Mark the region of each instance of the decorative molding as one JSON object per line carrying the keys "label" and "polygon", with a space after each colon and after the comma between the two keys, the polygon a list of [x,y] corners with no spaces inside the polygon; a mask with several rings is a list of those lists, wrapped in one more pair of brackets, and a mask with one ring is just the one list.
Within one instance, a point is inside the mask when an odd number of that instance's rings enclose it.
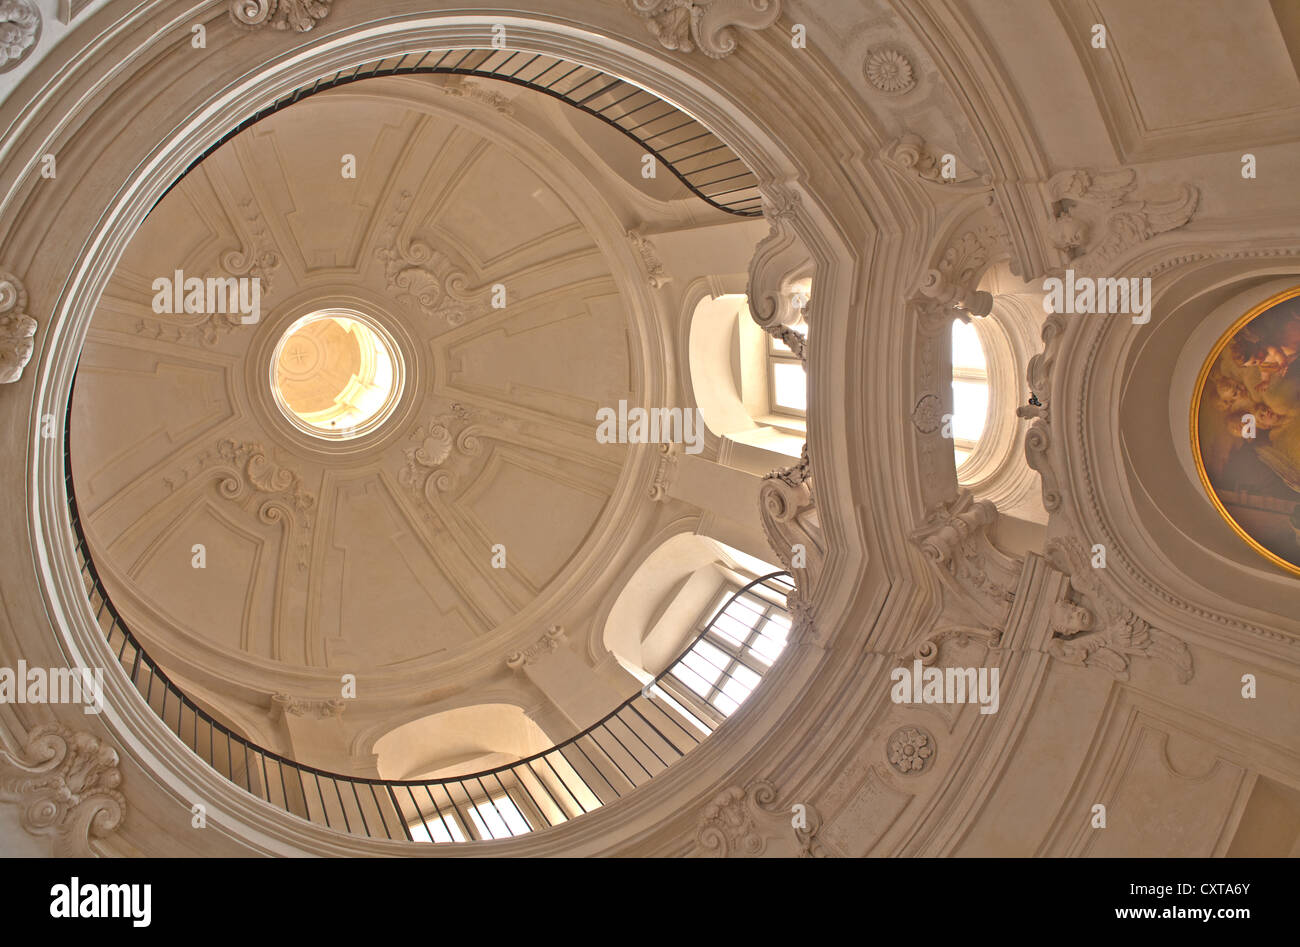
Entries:
{"label": "decorative molding", "polygon": [[673,279],[668,274],[655,246],[645,234],[644,229],[639,227],[629,231],[627,235],[638,253],[647,276],[647,284],[654,290],[660,289]]}
{"label": "decorative molding", "polygon": [[342,716],[346,702],[341,698],[300,698],[277,692],[271,698],[272,719],[279,719],[285,716],[312,717],[323,719]]}
{"label": "decorative molding", "polygon": [[444,93],[450,96],[463,98],[489,106],[502,115],[513,116],[514,110],[512,100],[499,92],[486,87],[473,77],[467,76],[455,76],[451,81],[442,86]]}
{"label": "decorative molding", "polygon": [[793,228],[794,213],[801,201],[801,194],[791,186],[770,182],[762,186],[764,213],[769,222],[769,233],[757,246],[750,263],[747,286],[748,306],[753,320],[766,331],[781,338],[780,327],[794,325],[802,318],[803,310],[794,285],[800,273],[806,273],[811,267],[811,254]]}
{"label": "decorative molding", "polygon": [[269,26],[278,30],[292,30],[296,32],[308,32],[330,13],[332,0],[230,0],[229,14],[232,21],[238,26],[256,30]]}
{"label": "decorative molding", "polygon": [[412,445],[404,449],[405,463],[399,474],[399,481],[424,507],[423,515],[426,521],[436,524],[439,520],[432,502],[434,494],[452,492],[463,480],[477,457],[483,455],[483,440],[490,432],[481,422],[489,419],[507,430],[519,430],[521,423],[498,413],[472,409],[458,402],[451,402],[446,410],[432,417],[427,423],[417,426],[407,439]]}
{"label": "decorative molding", "polygon": [[13,383],[19,380],[34,351],[34,336],[39,325],[25,311],[28,304],[28,295],[21,281],[9,272],[0,270],[0,384]]}
{"label": "decorative molding", "polygon": [[1019,418],[1033,420],[1025,436],[1024,449],[1028,466],[1040,474],[1043,508],[1050,514],[1060,509],[1063,501],[1060,483],[1050,457],[1052,438],[1050,426],[1050,411],[1052,374],[1066,328],[1066,323],[1063,315],[1052,313],[1045,319],[1041,332],[1043,351],[1031,357],[1027,370],[1027,379],[1031,393],[1030,403],[1016,408]]}
{"label": "decorative molding", "polygon": [[678,459],[678,445],[671,443],[659,444],[659,457],[654,471],[653,480],[648,492],[650,499],[656,502],[666,500],[668,495],[668,491],[676,475]]}
{"label": "decorative molding", "polygon": [[891,165],[913,175],[922,182],[937,185],[942,188],[967,192],[973,185],[982,190],[991,186],[991,180],[988,175],[980,175],[969,171],[962,177],[945,177],[942,172],[942,155],[936,155],[920,135],[913,133],[905,134],[885,144],[880,151],[880,157]]}
{"label": "decorative molding", "polygon": [[1180,228],[1189,222],[1198,205],[1199,193],[1196,187],[1184,183],[1178,186],[1176,195],[1163,202],[1135,198],[1137,172],[1131,168],[1120,168],[1097,173],[1086,169],[1072,169],[1053,175],[1044,186],[1053,211],[1048,236],[1059,255],[1060,268],[1068,267],[1083,275],[1110,275],[1115,262],[1134,248],[1159,234]]}
{"label": "decorative molding", "polygon": [[943,584],[970,608],[990,629],[1003,627],[1013,602],[1023,560],[1003,553],[994,546],[987,534],[997,520],[998,510],[990,501],[977,501],[969,491],[962,490],[953,501],[940,503],[927,513],[924,524],[912,532],[912,538],[935,567]]}
{"label": "decorative molding", "polygon": [[738,49],[737,28],[755,31],[768,28],[776,22],[781,12],[781,0],[628,0],[628,7],[645,20],[647,30],[664,48],[689,53],[697,48],[710,58],[723,59]]}
{"label": "decorative molding", "polygon": [[916,71],[911,58],[907,53],[897,46],[888,45],[875,47],[867,51],[863,69],[865,77],[872,87],[882,93],[889,95],[903,95],[913,90],[917,84]]}
{"label": "decorative molding", "polygon": [[[288,531],[299,525],[308,535],[312,528],[312,513],[316,504],[316,498],[304,488],[300,475],[271,461],[260,443],[224,439],[217,445],[216,458],[226,463],[235,475],[222,478],[218,484],[219,496],[236,503],[253,494],[270,495],[257,508],[258,520],[269,525],[284,520]],[[298,544],[297,566],[301,572],[307,569],[309,542],[305,536]],[[204,466],[212,455],[206,454],[200,457],[200,467]],[[168,480],[171,488],[175,482]]]}
{"label": "decorative molding", "polygon": [[552,625],[546,631],[535,643],[524,649],[512,652],[506,659],[506,665],[510,670],[519,671],[547,655],[555,652],[566,642],[566,634],[564,628],[559,625]]}
{"label": "decorative molding", "polygon": [[932,434],[939,430],[942,425],[943,409],[943,403],[939,396],[933,393],[926,393],[917,402],[910,415],[913,424],[919,433],[926,435]]}
{"label": "decorative molding", "polygon": [[16,803],[21,807],[20,824],[35,837],[53,836],[55,857],[94,857],[91,838],[103,838],[122,825],[128,802],[119,790],[122,781],[118,753],[98,737],[53,722],[33,729],[19,757],[0,749],[0,800]]}
{"label": "decorative molding", "polygon": [[400,302],[418,309],[430,318],[444,319],[450,327],[462,326],[471,316],[478,316],[488,309],[479,297],[483,294],[471,290],[466,268],[453,259],[448,253],[434,248],[426,242],[414,239],[402,240],[400,232],[410,212],[413,195],[404,189],[398,196],[375,255],[383,264],[388,291]]}
{"label": "decorative molding", "polygon": [[992,311],[993,296],[976,288],[984,272],[997,257],[1008,253],[1005,229],[999,224],[987,223],[964,232],[945,248],[934,266],[924,271],[912,300],[921,314],[921,326],[928,334],[946,330],[954,317],[969,321],[969,315],[986,316]]}
{"label": "decorative molding", "polygon": [[30,0],[0,0],[0,74],[16,67],[35,47],[40,37],[42,21],[38,7]]}
{"label": "decorative molding", "polygon": [[87,8],[94,0],[59,0],[57,14],[59,21],[65,24],[69,24]]}
{"label": "decorative molding", "polygon": [[[281,255],[253,199],[249,198],[240,204],[243,218],[247,221],[249,238],[246,246],[226,251],[221,258],[221,266],[227,275],[237,278],[254,278],[258,280],[263,299],[271,291],[274,274],[281,264]],[[134,327],[136,334],[149,338],[185,344],[214,346],[235,329],[245,325],[239,313],[210,313],[201,321],[195,324],[184,324],[153,318],[138,319]]]}
{"label": "decorative molding", "polygon": [[[825,563],[826,545],[816,509],[808,448],[805,442],[799,463],[765,475],[759,491],[760,517],[765,536],[785,570],[791,574],[796,590],[787,598],[793,617],[791,640],[798,642],[818,642],[818,636],[812,604],[814,589]],[[803,548],[796,560],[796,547]]]}
{"label": "decorative molding", "polygon": [[759,857],[766,854],[772,857],[826,857],[828,853],[816,837],[822,822],[820,814],[812,804],[803,806],[804,825],[797,828],[793,806],[783,807],[777,804],[777,790],[770,781],[756,780],[745,787],[733,786],[718,794],[703,811],[697,823],[696,840],[699,847],[714,857]]}
{"label": "decorative molding", "polygon": [[994,650],[1000,645],[1003,630],[966,625],[952,625],[933,628],[924,634],[924,638],[913,648],[899,655],[900,660],[907,662],[919,659],[926,668],[938,663],[943,644],[951,640],[958,647],[966,647],[974,639],[980,639],[987,650]]}
{"label": "decorative molding", "polygon": [[886,760],[895,771],[906,776],[917,776],[929,769],[933,764],[937,748],[937,744],[932,734],[924,728],[915,726],[907,726],[896,729],[889,737],[886,743]]}
{"label": "decorative molding", "polygon": [[1128,679],[1131,658],[1138,656],[1161,660],[1173,667],[1180,683],[1187,683],[1195,675],[1191,652],[1182,640],[1153,626],[1138,616],[1105,587],[1099,575],[1100,570],[1093,568],[1082,542],[1073,536],[1056,536],[1047,541],[1044,554],[1051,564],[1069,577],[1070,598],[1057,604],[1053,614],[1052,635],[1048,642],[1048,653],[1067,663],[1088,667],[1101,667],[1122,681]]}

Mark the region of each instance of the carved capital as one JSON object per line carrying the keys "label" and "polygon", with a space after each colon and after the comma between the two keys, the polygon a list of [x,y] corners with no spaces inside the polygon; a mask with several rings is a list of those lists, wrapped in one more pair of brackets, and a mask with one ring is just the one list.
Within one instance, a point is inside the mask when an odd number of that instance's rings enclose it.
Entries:
{"label": "carved capital", "polygon": [[678,455],[677,457],[678,445],[671,443],[659,444],[659,455],[649,492],[649,497],[656,502],[666,500],[668,493],[677,471]]}
{"label": "carved capital", "polygon": [[118,753],[97,737],[56,723],[41,726],[32,731],[18,757],[0,749],[0,799],[21,806],[20,825],[34,836],[53,836],[55,856],[94,856],[89,839],[105,837],[122,823],[128,804],[118,788],[121,783]]}
{"label": "carved capital", "polygon": [[333,0],[230,0],[229,14],[233,22],[244,28],[256,30],[269,26],[278,30],[309,31],[329,14]]}
{"label": "carved capital", "polygon": [[710,58],[721,59],[733,53],[738,48],[737,29],[760,30],[772,26],[780,16],[781,0],[628,0],[629,8],[645,20],[647,29],[664,48],[689,53],[698,49]]}
{"label": "carved capital", "polygon": [[934,265],[922,274],[912,301],[921,314],[923,331],[932,332],[944,331],[954,317],[968,321],[971,316],[986,316],[992,311],[993,299],[991,294],[976,288],[982,275],[996,258],[1006,250],[1006,231],[999,225],[988,223],[964,232],[945,247]]}
{"label": "carved capital", "polygon": [[33,338],[38,326],[34,319],[27,315],[28,296],[21,282],[11,273],[0,270],[0,384],[17,382],[35,350]]}
{"label": "carved capital", "polygon": [[703,852],[716,857],[825,857],[827,852],[817,838],[823,820],[813,805],[777,805],[778,794],[774,784],[765,780],[756,780],[745,787],[733,786],[718,794],[704,810],[697,823],[696,840]]}

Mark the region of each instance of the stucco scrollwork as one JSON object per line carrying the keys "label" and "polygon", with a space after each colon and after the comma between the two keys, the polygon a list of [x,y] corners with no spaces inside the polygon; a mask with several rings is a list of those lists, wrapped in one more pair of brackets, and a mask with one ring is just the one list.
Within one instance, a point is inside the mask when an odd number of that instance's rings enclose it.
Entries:
{"label": "stucco scrollwork", "polygon": [[34,836],[53,836],[55,857],[96,855],[90,846],[90,838],[103,838],[122,824],[128,806],[119,788],[121,781],[118,753],[96,736],[55,723],[34,728],[20,754],[13,755],[0,748],[0,799],[21,806],[20,825]]}
{"label": "stucco scrollwork", "polygon": [[31,52],[39,38],[42,22],[39,10],[31,0],[0,0],[0,73],[13,69]]}
{"label": "stucco scrollwork", "polygon": [[1138,656],[1161,660],[1172,667],[1180,683],[1190,682],[1194,672],[1191,652],[1181,639],[1152,625],[1140,617],[1105,586],[1081,541],[1072,536],[1057,536],[1048,540],[1045,550],[1048,562],[1069,577],[1071,601],[1059,602],[1054,610],[1052,636],[1048,643],[1048,652],[1062,661],[1082,666],[1103,668],[1122,681],[1128,678],[1131,659]]}
{"label": "stucco scrollwork", "polygon": [[814,805],[782,806],[777,803],[778,793],[775,786],[767,780],[757,780],[745,787],[733,786],[716,795],[702,813],[697,823],[696,842],[704,852],[715,857],[826,857],[827,853],[816,837],[823,820]]}
{"label": "stucco scrollwork", "polygon": [[[919,181],[955,191],[968,192],[974,188],[983,189],[990,186],[988,175],[981,175],[968,171],[957,173],[955,156],[936,153],[922,136],[909,132],[885,144],[880,151],[880,157],[891,165],[915,176]],[[952,174],[945,174],[945,158],[952,158]]]}
{"label": "stucco scrollwork", "polygon": [[[230,467],[231,474],[222,478],[217,485],[221,498],[238,503],[255,494],[267,496],[257,506],[257,516],[261,522],[269,524],[283,521],[289,531],[300,526],[304,533],[310,533],[317,498],[307,491],[299,474],[270,460],[262,444],[225,439],[218,443],[216,456]],[[305,539],[298,541],[297,562],[300,572],[306,570],[309,542]]]}
{"label": "stucco scrollwork", "polygon": [[653,289],[659,290],[673,279],[668,273],[656,248],[642,228],[635,228],[628,232],[628,238],[638,253],[645,271],[648,285]]}
{"label": "stucco scrollwork", "polygon": [[792,616],[791,641],[804,641],[816,637],[812,604],[813,591],[825,562],[826,546],[812,489],[812,478],[807,443],[797,464],[767,474],[761,486],[759,496],[761,522],[767,539],[785,570],[791,574],[797,591],[788,598]]}
{"label": "stucco scrollwork", "polygon": [[1046,184],[1048,198],[1052,205],[1052,219],[1049,230],[1049,239],[1060,255],[1060,264],[1084,275],[1107,275],[1116,260],[1133,248],[1159,234],[1182,227],[1189,222],[1197,207],[1200,192],[1192,184],[1180,184],[1170,199],[1159,201],[1136,198],[1136,171],[1129,167],[1100,172],[1078,169],[1063,171],[1051,177]]}
{"label": "stucco scrollwork", "polygon": [[318,699],[297,697],[277,692],[271,698],[273,717],[287,716],[312,717],[323,719],[342,716],[346,702],[341,698],[324,698]]}
{"label": "stucco scrollwork", "polygon": [[998,518],[997,508],[990,501],[977,501],[969,491],[962,490],[954,501],[938,504],[929,511],[923,524],[912,533],[912,538],[936,569],[941,581],[973,615],[990,628],[1004,627],[1023,565],[1023,561],[996,548],[987,534]]}
{"label": "stucco scrollwork", "polygon": [[535,643],[523,649],[512,652],[506,659],[506,664],[509,669],[518,671],[533,664],[542,657],[555,652],[566,642],[566,633],[564,628],[558,624],[549,627]]}
{"label": "stucco scrollwork", "polygon": [[278,30],[309,31],[329,14],[333,0],[231,0],[229,10],[230,17],[237,25],[251,29],[259,29],[269,26]]}
{"label": "stucco scrollwork", "polygon": [[760,30],[772,26],[781,14],[781,0],[628,0],[629,8],[645,20],[648,31],[664,48],[689,53],[697,48],[710,58],[720,59],[730,55],[738,48],[737,29]]}
{"label": "stucco scrollwork", "polygon": [[0,384],[13,383],[19,380],[34,351],[34,336],[38,327],[36,321],[26,314],[28,298],[25,288],[17,278],[8,272],[0,271]]}
{"label": "stucco scrollwork", "polygon": [[747,288],[748,304],[751,316],[757,325],[786,344],[801,358],[805,358],[805,341],[801,334],[790,328],[802,319],[807,302],[797,290],[795,284],[810,268],[811,256],[806,246],[793,228],[794,213],[801,200],[799,191],[782,184],[769,183],[762,188],[765,215],[769,221],[769,233],[757,246],[750,264]]}
{"label": "stucco scrollwork", "polygon": [[484,294],[471,288],[470,279],[465,267],[454,260],[449,252],[435,248],[425,241],[402,238],[401,231],[411,210],[413,194],[404,190],[398,195],[374,256],[383,263],[388,292],[405,305],[416,307],[428,317],[444,319],[449,326],[456,327],[487,310]]}

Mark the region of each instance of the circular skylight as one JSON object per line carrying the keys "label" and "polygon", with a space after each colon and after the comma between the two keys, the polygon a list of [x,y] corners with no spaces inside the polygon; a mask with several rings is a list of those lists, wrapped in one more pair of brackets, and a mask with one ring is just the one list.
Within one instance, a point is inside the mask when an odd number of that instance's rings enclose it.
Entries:
{"label": "circular skylight", "polygon": [[348,440],[372,432],[393,413],[402,391],[403,365],[400,351],[390,335],[374,319],[353,310],[332,309],[313,312],[293,323],[284,333],[272,354],[270,383],[280,412],[298,429],[314,437],[332,440]]}

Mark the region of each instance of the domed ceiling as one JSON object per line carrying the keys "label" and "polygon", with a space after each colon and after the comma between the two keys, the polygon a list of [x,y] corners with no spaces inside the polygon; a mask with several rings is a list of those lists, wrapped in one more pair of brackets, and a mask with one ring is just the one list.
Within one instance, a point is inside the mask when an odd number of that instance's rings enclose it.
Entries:
{"label": "domed ceiling", "polygon": [[[563,162],[512,124],[506,109],[440,79],[376,79],[320,94],[257,122],[194,168],[155,206],[118,265],[90,329],[77,377],[70,438],[76,493],[94,557],[115,602],[160,657],[232,683],[274,682],[282,671],[387,669],[424,675],[467,653],[501,654],[538,634],[538,617],[575,577],[601,566],[633,501],[646,504],[644,485],[627,484],[629,448],[594,439],[596,409],[642,398],[645,373],[622,263],[610,211]],[[209,281],[257,277],[260,296],[232,281],[210,299]],[[181,311],[198,278],[204,312]]]}

